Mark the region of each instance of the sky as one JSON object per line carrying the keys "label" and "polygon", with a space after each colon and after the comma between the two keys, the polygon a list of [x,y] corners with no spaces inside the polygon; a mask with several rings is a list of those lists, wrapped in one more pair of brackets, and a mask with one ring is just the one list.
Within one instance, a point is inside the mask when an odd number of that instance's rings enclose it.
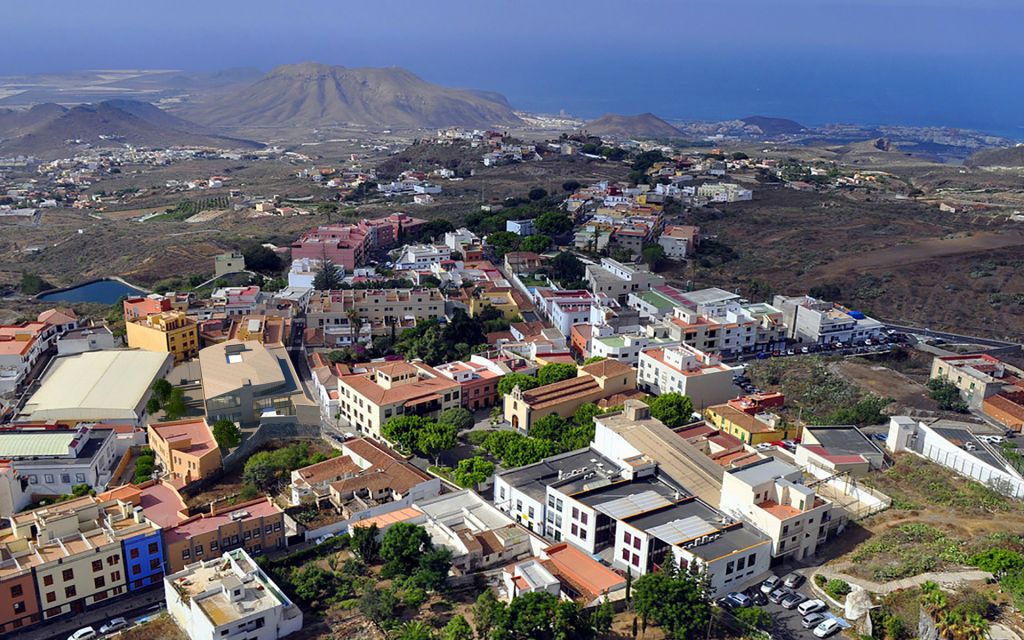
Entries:
{"label": "sky", "polygon": [[939,125],[981,129],[1024,138],[1024,73],[1024,3],[1020,0],[452,0],[376,0],[364,2],[178,0],[167,2],[52,0],[48,2],[3,0],[0,75],[106,68],[169,68],[204,71],[235,67],[270,69],[278,64],[311,61],[349,66],[402,66],[435,83],[503,92],[515,108],[595,117],[606,112],[632,113],[649,112],[675,119],[716,120],[758,114],[793,118],[810,125],[839,122]]}

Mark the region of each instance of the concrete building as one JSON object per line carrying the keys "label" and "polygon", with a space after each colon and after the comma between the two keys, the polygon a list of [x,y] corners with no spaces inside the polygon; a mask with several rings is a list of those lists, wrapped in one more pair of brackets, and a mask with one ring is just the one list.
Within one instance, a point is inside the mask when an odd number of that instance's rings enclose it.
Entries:
{"label": "concrete building", "polygon": [[603,258],[599,265],[587,265],[585,269],[585,278],[591,291],[595,294],[602,293],[625,304],[629,294],[647,290],[665,284],[665,278],[635,265],[629,265],[610,258]]}
{"label": "concrete building", "polygon": [[79,422],[125,424],[141,426],[146,417],[146,403],[151,395],[151,388],[154,381],[165,376],[170,370],[173,359],[170,354],[133,350],[105,350],[55,358],[51,363],[36,392],[28,399],[17,418],[18,422],[46,422],[55,421],[74,424]]}
{"label": "concrete building", "polygon": [[208,420],[212,423],[224,418],[245,425],[271,421],[289,421],[295,413],[295,400],[302,397],[302,389],[286,349],[281,345],[263,345],[256,341],[229,341],[202,349],[199,353],[202,386]]}
{"label": "concrete building", "polygon": [[438,373],[460,384],[462,403],[463,407],[472,411],[492,406],[498,403],[499,399],[497,386],[502,376],[512,371],[499,361],[490,360],[480,355],[472,355],[467,361],[447,363],[434,368]]}
{"label": "concrete building", "polygon": [[855,426],[804,426],[802,430],[802,438],[794,454],[795,463],[819,477],[824,477],[846,473],[853,477],[866,476],[870,471],[883,469],[885,455],[874,441]]}
{"label": "concrete building", "polygon": [[0,325],[0,394],[13,392],[21,385],[40,357],[52,344],[57,337],[78,324],[73,314],[69,316],[56,310],[51,310],[40,314],[40,318],[48,318],[52,323],[45,320],[8,325]]}
{"label": "concrete building", "polygon": [[193,418],[175,421],[150,423],[147,428],[149,447],[155,452],[161,475],[178,486],[183,486],[211,475],[221,468],[221,451],[205,418]]}
{"label": "concrete building", "polygon": [[816,495],[815,489],[803,485],[803,473],[799,468],[775,458],[767,458],[726,472],[723,479],[721,509],[749,523],[771,539],[771,555],[778,561],[801,561],[815,554],[819,546],[839,524],[839,520],[833,522],[832,503]]}
{"label": "concrete building", "polygon": [[74,427],[57,424],[25,424],[0,429],[0,459],[7,461],[20,483],[16,490],[3,493],[5,499],[0,499],[0,517],[8,516],[24,508],[33,501],[55,498],[71,494],[75,485],[87,485],[96,490],[103,490],[110,481],[120,458],[117,449],[117,439],[113,429],[99,425],[81,425]]}
{"label": "concrete building", "polygon": [[443,375],[433,368],[421,362],[399,362],[376,362],[365,365],[355,374],[338,376],[339,405],[341,417],[359,432],[380,439],[382,425],[391,417],[407,414],[437,417],[443,410],[462,406],[462,392],[460,383]]}
{"label": "concrete building", "polygon": [[704,183],[697,188],[696,193],[697,197],[704,198],[711,202],[716,202],[723,203],[752,200],[752,190],[745,189],[734,183]]}
{"label": "concrete building", "polygon": [[451,259],[451,250],[448,246],[441,244],[417,244],[415,245],[407,245],[400,251],[395,259],[395,269],[400,270],[406,270],[427,269],[434,265]]}
{"label": "concrete building", "polygon": [[671,259],[683,259],[695,252],[699,242],[699,227],[693,226],[667,226],[660,236],[658,241],[665,251],[666,256]]}
{"label": "concrete building", "polygon": [[349,327],[350,325],[369,326],[375,335],[389,335],[393,327],[414,326],[415,322],[445,316],[445,297],[438,289],[387,289],[383,290],[350,290],[315,292],[307,307],[307,327],[328,329]]}
{"label": "concrete building", "polygon": [[229,252],[215,256],[215,271],[214,276],[218,278],[230,274],[242,272],[245,270],[245,263],[244,256],[239,252]]}
{"label": "concrete building", "polygon": [[267,550],[284,548],[286,544],[286,534],[284,530],[284,512],[269,498],[265,497],[246,502],[214,508],[211,512],[193,516],[164,529],[163,537],[166,553],[166,563],[168,574],[183,570],[189,564],[212,557],[217,557],[227,551],[242,548],[249,554],[259,554]]}
{"label": "concrete building", "polygon": [[127,343],[129,347],[150,351],[172,354],[176,364],[196,356],[199,349],[199,337],[196,321],[181,311],[165,311],[125,323]]}
{"label": "concrete building", "polygon": [[[74,615],[111,598],[126,594],[135,586],[135,581],[150,583],[160,579],[163,573],[161,540],[159,528],[147,520],[133,503],[107,497],[85,496],[9,517],[10,528],[0,532],[0,612],[15,611],[16,618],[0,619],[7,630],[13,629],[19,620],[22,626],[67,615]],[[131,554],[132,549],[144,549],[146,565],[133,574],[131,569],[141,557],[141,553]]]}
{"label": "concrete building", "polygon": [[929,378],[946,380],[959,390],[961,398],[975,409],[981,408],[985,400],[1004,391],[1010,393],[1024,391],[1024,372],[1017,368],[987,354],[963,354],[965,355],[936,356],[933,360]]}
{"label": "concrete building", "polygon": [[509,601],[528,593],[539,591],[576,602],[584,607],[596,606],[605,600],[618,600],[625,588],[626,579],[568,543],[560,543],[548,547],[536,556],[508,566],[501,573],[503,599]]}
{"label": "concrete building", "polygon": [[[289,287],[314,289],[315,279],[317,275],[323,268],[323,260],[319,258],[295,258],[289,267],[288,280]],[[344,267],[331,263],[339,278],[344,277],[345,273]]]}
{"label": "concrete building", "polygon": [[[633,327],[632,331],[624,332],[617,331],[609,326],[594,326],[589,341],[588,357],[602,357],[616,360],[631,366],[637,366],[642,351],[652,348],[659,348],[663,349],[678,346],[678,342],[669,337],[667,329],[654,325],[649,325],[645,327]],[[574,332],[580,327],[586,325],[575,325]],[[638,373],[638,385],[640,381]]]}
{"label": "concrete building", "polygon": [[782,405],[783,399],[780,394],[763,394],[735,398],[725,403],[709,406],[704,411],[706,420],[717,428],[739,439],[745,444],[754,445],[799,438],[801,434],[799,425],[789,423],[769,409]]}
{"label": "concrete building", "polygon": [[117,347],[117,341],[108,327],[101,324],[71,330],[57,339],[57,354],[62,356],[108,349],[113,349]]}
{"label": "concrete building", "polygon": [[242,287],[222,287],[213,291],[210,299],[212,311],[222,313],[228,317],[252,314],[256,312],[261,300],[261,288],[251,285]]}
{"label": "concrete building", "polygon": [[522,220],[506,220],[506,231],[511,232],[522,237],[534,235],[535,231],[533,219],[526,219]]}
{"label": "concrete building", "polygon": [[657,395],[673,392],[690,397],[696,410],[734,398],[738,391],[733,382],[734,370],[721,362],[720,358],[686,345],[678,345],[661,348],[646,349],[639,354],[637,385],[639,389]]}
{"label": "concrete building", "polygon": [[481,238],[471,231],[463,227],[451,232],[446,232],[444,236],[444,244],[449,248],[452,253],[457,253],[461,255],[462,259],[468,261],[481,259],[483,255],[484,242]]}
{"label": "concrete building", "polygon": [[216,640],[238,637],[247,640],[277,640],[301,629],[303,622],[302,612],[264,572],[244,550],[237,549],[205,561],[193,563],[176,573],[165,578],[164,589],[168,613],[190,640]]}
{"label": "concrete building", "polygon": [[879,337],[883,328],[882,324],[858,311],[850,310],[831,302],[819,300],[810,296],[790,296],[776,295],[773,300],[773,306],[783,311],[783,324],[787,327],[787,337],[800,343],[805,343],[822,345],[836,343],[846,344]]}
{"label": "concrete building", "polygon": [[572,416],[581,405],[598,401],[636,388],[636,370],[629,366],[613,360],[604,360],[578,368],[576,377],[524,391],[516,387],[504,397],[504,417],[514,428],[528,431],[536,421],[548,415],[556,414],[566,418]]}

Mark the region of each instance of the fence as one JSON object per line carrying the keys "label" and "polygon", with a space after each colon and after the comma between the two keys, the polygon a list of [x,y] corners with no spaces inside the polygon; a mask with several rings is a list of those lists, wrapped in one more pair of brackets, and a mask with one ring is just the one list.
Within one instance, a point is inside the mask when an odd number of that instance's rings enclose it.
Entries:
{"label": "fence", "polygon": [[977,481],[1004,495],[1020,499],[1024,498],[1024,481],[992,466],[967,453],[961,454],[947,446],[941,446],[927,443],[925,438],[919,436],[912,449],[924,457],[967,477]]}

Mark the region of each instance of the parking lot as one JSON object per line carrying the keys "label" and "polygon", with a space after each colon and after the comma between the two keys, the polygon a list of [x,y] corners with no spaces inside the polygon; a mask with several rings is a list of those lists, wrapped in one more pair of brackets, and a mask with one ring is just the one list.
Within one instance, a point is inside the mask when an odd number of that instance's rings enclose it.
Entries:
{"label": "parking lot", "polygon": [[[790,640],[816,638],[813,628],[804,628],[802,621],[804,617],[796,608],[790,609],[785,608],[781,603],[775,603],[770,600],[759,600],[765,604],[754,604],[770,614],[772,620],[771,637],[775,640]],[[801,594],[807,601],[819,598],[813,592],[808,582],[804,581],[800,586],[791,589],[787,588],[787,592],[795,592]],[[841,612],[826,609],[819,612],[826,617],[834,617],[841,620]],[[760,591],[760,584],[745,590],[746,595],[754,596],[754,592]],[[843,638],[842,630],[827,636],[831,638]],[[784,571],[777,571],[776,574],[781,578],[788,574]],[[778,586],[782,587],[781,580]]]}

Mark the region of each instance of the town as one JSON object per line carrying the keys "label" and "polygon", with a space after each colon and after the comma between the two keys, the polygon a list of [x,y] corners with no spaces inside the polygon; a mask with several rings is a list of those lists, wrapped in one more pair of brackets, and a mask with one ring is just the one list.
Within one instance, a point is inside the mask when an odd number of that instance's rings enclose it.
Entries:
{"label": "town", "polygon": [[[826,637],[839,633],[910,639],[917,629],[909,604],[984,631],[999,626],[983,598],[1023,599],[1021,538],[984,528],[988,511],[1020,521],[1024,476],[1014,439],[1024,425],[1024,372],[1013,364],[1020,345],[883,321],[843,304],[826,285],[749,297],[720,287],[694,287],[688,266],[721,255],[721,243],[702,232],[700,212],[722,204],[752,202],[761,189],[875,189],[879,174],[779,163],[715,149],[690,155],[658,144],[617,147],[565,139],[529,146],[489,132],[445,129],[428,145],[467,145],[481,167],[547,162],[544,157],[623,155],[632,172],[621,180],[566,181],[559,195],[538,187],[521,197],[479,205],[456,224],[413,211],[332,221],[339,202],[382,199],[423,206],[477,169],[413,167],[384,182],[388,169],[303,167],[293,176],[335,195],[295,205],[270,196],[252,201],[224,175],[166,183],[161,190],[207,190],[255,216],[306,217],[308,226],[288,243],[269,243],[210,256],[203,275],[159,292],[104,279],[91,284],[127,286],[109,312],[63,303],[0,328],[0,384],[5,410],[0,443],[0,633],[36,638],[141,633],[193,638],[368,637],[408,638],[575,637],[694,637],[710,628],[714,637]],[[9,187],[11,217],[61,206],[101,210],[109,197],[79,191],[123,163],[178,162],[172,153],[134,152],[129,156],[40,164],[40,182]],[[955,510],[972,534],[938,529],[926,515]],[[174,212],[140,212],[138,225],[166,215],[203,215],[201,206]]]}

